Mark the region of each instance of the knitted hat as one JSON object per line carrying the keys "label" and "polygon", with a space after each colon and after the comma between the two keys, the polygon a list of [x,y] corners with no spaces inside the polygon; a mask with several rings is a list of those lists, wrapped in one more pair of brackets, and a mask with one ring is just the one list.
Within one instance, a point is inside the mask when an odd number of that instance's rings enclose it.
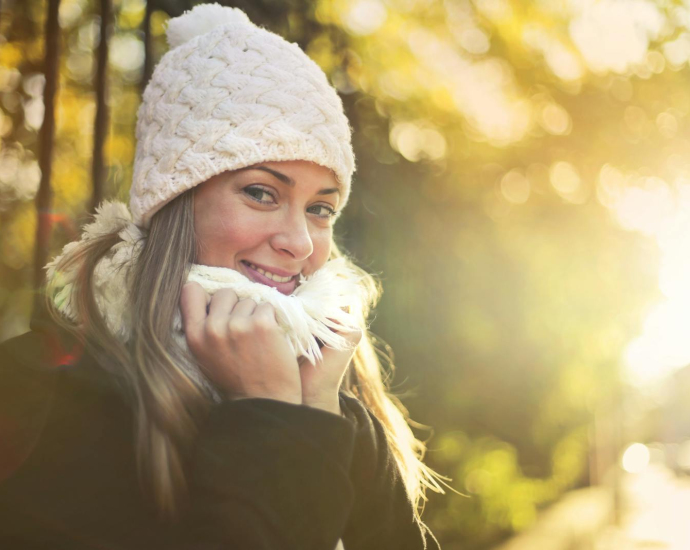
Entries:
{"label": "knitted hat", "polygon": [[213,4],[201,4],[168,22],[167,39],[171,49],[161,58],[144,92],[136,127],[137,144],[130,197],[130,207],[137,226],[147,227],[155,213],[178,195],[220,173],[245,167],[262,161],[307,160],[332,169],[341,187],[341,206],[348,200],[355,161],[351,143],[351,131],[341,100],[323,72],[298,46],[267,30],[254,25],[242,10]]}

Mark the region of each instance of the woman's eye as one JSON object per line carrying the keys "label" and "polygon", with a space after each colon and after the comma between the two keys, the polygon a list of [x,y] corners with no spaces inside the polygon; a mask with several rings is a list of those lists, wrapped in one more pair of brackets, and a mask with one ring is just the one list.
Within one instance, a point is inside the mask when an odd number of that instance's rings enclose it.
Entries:
{"label": "woman's eye", "polygon": [[309,210],[315,209],[317,211],[313,212],[319,217],[327,219],[335,216],[336,212],[334,209],[326,205],[313,205]]}
{"label": "woman's eye", "polygon": [[[242,190],[247,195],[254,200],[261,203],[272,203],[273,195],[267,191],[259,187],[248,187]],[[269,196],[269,199],[265,198]]]}
{"label": "woman's eye", "polygon": [[[250,186],[241,190],[251,199],[262,204],[274,204],[276,200],[273,194],[264,188],[256,186]],[[307,211],[314,214],[318,217],[324,219],[329,219],[336,215],[336,211],[328,205],[318,204],[309,207]]]}

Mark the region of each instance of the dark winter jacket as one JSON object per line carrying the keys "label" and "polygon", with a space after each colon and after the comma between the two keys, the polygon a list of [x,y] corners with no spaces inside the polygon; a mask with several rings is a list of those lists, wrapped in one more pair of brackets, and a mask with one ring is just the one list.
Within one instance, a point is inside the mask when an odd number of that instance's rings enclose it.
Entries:
{"label": "dark winter jacket", "polygon": [[306,406],[259,398],[223,402],[213,407],[199,436],[189,465],[190,506],[183,518],[172,526],[157,521],[142,496],[136,476],[132,410],[115,376],[100,367],[89,353],[75,353],[74,340],[47,321],[32,323],[32,331],[0,344],[0,549],[205,550],[333,550],[341,537],[346,550],[399,550],[438,549],[436,542],[413,522],[413,507],[407,500],[400,474],[379,421],[356,397],[340,393],[343,417]]}

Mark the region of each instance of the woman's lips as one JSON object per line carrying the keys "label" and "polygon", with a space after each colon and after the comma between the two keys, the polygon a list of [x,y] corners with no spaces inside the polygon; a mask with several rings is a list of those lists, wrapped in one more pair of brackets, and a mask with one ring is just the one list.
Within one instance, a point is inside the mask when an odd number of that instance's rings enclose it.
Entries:
{"label": "woman's lips", "polygon": [[246,262],[242,261],[242,264],[249,278],[256,282],[275,288],[283,294],[288,295],[293,293],[297,285],[297,277],[294,277],[289,281],[282,283],[274,281],[268,278],[249,266]]}

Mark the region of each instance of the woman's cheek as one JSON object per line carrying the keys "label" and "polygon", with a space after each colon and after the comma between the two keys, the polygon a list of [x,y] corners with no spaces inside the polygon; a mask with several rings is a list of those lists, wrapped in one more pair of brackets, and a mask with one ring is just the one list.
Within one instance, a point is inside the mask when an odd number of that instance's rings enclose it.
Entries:
{"label": "woman's cheek", "polygon": [[332,229],[329,229],[319,232],[319,234],[313,237],[314,249],[314,262],[316,265],[315,269],[322,267],[327,262],[330,257],[331,252],[332,234]]}

